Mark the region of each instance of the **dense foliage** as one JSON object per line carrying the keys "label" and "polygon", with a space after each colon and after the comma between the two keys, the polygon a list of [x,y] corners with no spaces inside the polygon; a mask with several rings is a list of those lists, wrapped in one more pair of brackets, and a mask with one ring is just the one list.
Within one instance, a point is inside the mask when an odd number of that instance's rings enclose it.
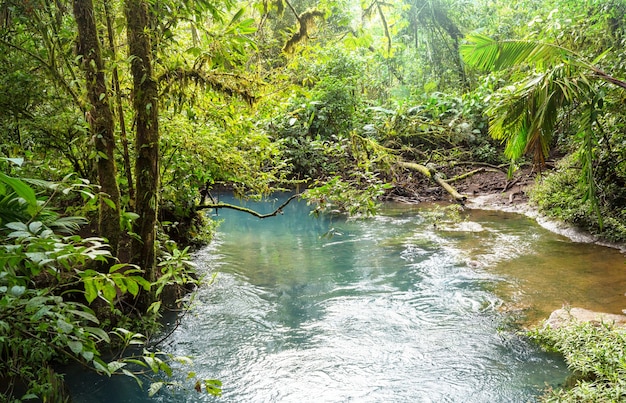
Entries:
{"label": "dense foliage", "polygon": [[626,397],[626,364],[623,359],[626,342],[626,334],[623,329],[617,328],[608,323],[571,323],[567,326],[563,326],[555,329],[549,328],[538,330],[530,334],[531,338],[539,343],[549,350],[563,354],[569,367],[574,373],[571,382],[571,388],[567,389],[551,390],[543,397],[542,401],[547,402],[616,402],[623,401]]}
{"label": "dense foliage", "polygon": [[[417,199],[429,180],[445,185],[445,173],[460,162],[513,170],[526,166],[543,173],[532,198],[543,211],[614,240],[626,240],[626,128],[624,111],[626,64],[626,3],[622,0],[601,1],[403,0],[358,2],[346,0],[181,1],[113,0],[6,0],[0,6],[0,259],[6,263],[0,271],[0,363],[0,372],[13,381],[21,378],[27,395],[52,396],[55,376],[48,366],[68,355],[103,373],[118,372],[123,366],[101,362],[100,351],[112,342],[111,331],[150,315],[139,330],[146,333],[158,319],[165,285],[194,282],[188,273],[186,245],[209,240],[214,225],[207,216],[215,188],[227,187],[242,197],[259,197],[278,189],[307,189],[303,194],[323,212],[368,216],[375,213],[380,197],[407,196]],[[168,365],[154,367],[156,353],[148,351],[139,361],[157,373]],[[26,333],[43,342],[36,347],[23,340]],[[210,380],[203,387],[211,393],[218,390]],[[12,314],[19,326],[3,325]],[[14,389],[0,392],[19,399]],[[408,161],[419,169],[407,171]]]}

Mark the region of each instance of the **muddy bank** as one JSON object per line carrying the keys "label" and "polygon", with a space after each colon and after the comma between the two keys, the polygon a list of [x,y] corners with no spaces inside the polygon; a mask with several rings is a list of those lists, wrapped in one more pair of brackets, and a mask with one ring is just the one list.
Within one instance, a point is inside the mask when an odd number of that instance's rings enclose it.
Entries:
{"label": "muddy bank", "polygon": [[[524,168],[515,172],[512,178],[508,178],[506,171],[490,168],[452,183],[459,192],[467,196],[465,206],[471,209],[494,210],[522,214],[536,220],[538,224],[550,231],[566,237],[574,242],[583,243],[591,243],[620,250],[622,253],[626,253],[626,244],[609,242],[580,229],[566,223],[549,218],[539,213],[536,208],[529,203],[528,192],[535,185],[536,174],[529,168]],[[449,199],[445,193],[431,187],[422,192],[422,196],[429,200],[438,198],[439,202]]]}
{"label": "muddy bank", "polygon": [[523,195],[512,201],[504,194],[484,194],[469,198],[465,207],[472,209],[495,210],[521,214],[536,220],[538,224],[550,231],[566,237],[573,242],[584,243],[591,243],[616,249],[623,253],[626,253],[626,244],[609,242],[580,229],[566,223],[551,219],[539,213],[536,208],[529,203],[524,190]]}

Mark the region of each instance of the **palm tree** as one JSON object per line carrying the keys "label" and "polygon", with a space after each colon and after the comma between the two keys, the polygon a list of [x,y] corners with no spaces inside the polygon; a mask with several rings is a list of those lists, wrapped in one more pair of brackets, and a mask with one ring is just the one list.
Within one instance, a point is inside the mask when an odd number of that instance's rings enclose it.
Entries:
{"label": "palm tree", "polygon": [[596,123],[597,109],[602,106],[601,97],[602,84],[608,83],[626,89],[626,82],[611,76],[595,66],[604,53],[590,63],[573,51],[554,44],[523,40],[497,40],[481,35],[467,36],[467,43],[461,46],[460,51],[466,64],[484,70],[492,71],[510,69],[518,80],[514,85],[503,88],[497,95],[494,103],[486,110],[490,117],[489,135],[506,143],[505,154],[514,162],[525,154],[532,154],[535,163],[543,166],[548,153],[559,113],[567,108],[578,111],[579,136],[583,139],[579,153],[582,163],[582,180],[587,189],[586,198],[590,200],[598,217],[600,227],[602,227],[593,172],[594,149],[597,144],[593,128]]}

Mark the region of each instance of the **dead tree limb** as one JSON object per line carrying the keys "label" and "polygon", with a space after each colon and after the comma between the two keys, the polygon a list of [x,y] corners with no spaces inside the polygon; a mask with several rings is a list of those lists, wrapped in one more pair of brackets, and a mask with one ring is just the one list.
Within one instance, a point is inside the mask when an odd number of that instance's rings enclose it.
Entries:
{"label": "dead tree limb", "polygon": [[409,169],[416,171],[420,173],[436,183],[443,188],[452,196],[454,200],[462,204],[464,203],[467,198],[467,196],[461,194],[443,178],[444,177],[433,168],[423,165],[415,163],[405,162],[400,161],[398,164],[403,167]]}
{"label": "dead tree limb", "polygon": [[248,208],[231,204],[219,202],[217,203],[205,204],[196,206],[196,210],[213,209],[217,209],[226,208],[231,209],[250,214],[261,219],[272,217],[282,213],[284,208],[294,199],[301,196],[301,194],[294,194],[282,204],[271,213],[266,214],[262,214],[258,212]]}

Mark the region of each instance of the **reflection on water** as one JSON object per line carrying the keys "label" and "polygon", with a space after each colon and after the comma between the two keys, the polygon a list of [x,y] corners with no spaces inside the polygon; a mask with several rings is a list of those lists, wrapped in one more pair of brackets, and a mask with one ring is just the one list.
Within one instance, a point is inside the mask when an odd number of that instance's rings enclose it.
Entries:
{"label": "reflection on water", "polygon": [[[173,335],[165,350],[174,354],[194,356],[193,371],[201,378],[217,378],[223,381],[223,398],[215,399],[194,391],[163,393],[150,400],[139,391],[129,392],[115,401],[199,402],[204,401],[253,402],[521,402],[534,400],[545,386],[561,384],[568,374],[563,362],[556,356],[544,353],[507,328],[509,306],[533,307],[532,315],[543,316],[567,302],[593,309],[621,310],[626,282],[624,257],[609,249],[571,243],[546,231],[525,217],[491,212],[471,211],[464,225],[447,227],[424,222],[415,206],[389,205],[381,216],[363,222],[309,217],[305,203],[289,204],[283,216],[262,220],[229,211],[220,211],[222,223],[218,241],[197,254],[198,270],[218,273],[216,284],[200,289],[193,309]],[[83,377],[73,389],[84,391],[75,401],[112,401],[88,388],[92,381]],[[271,211],[274,206],[261,207]]]}

